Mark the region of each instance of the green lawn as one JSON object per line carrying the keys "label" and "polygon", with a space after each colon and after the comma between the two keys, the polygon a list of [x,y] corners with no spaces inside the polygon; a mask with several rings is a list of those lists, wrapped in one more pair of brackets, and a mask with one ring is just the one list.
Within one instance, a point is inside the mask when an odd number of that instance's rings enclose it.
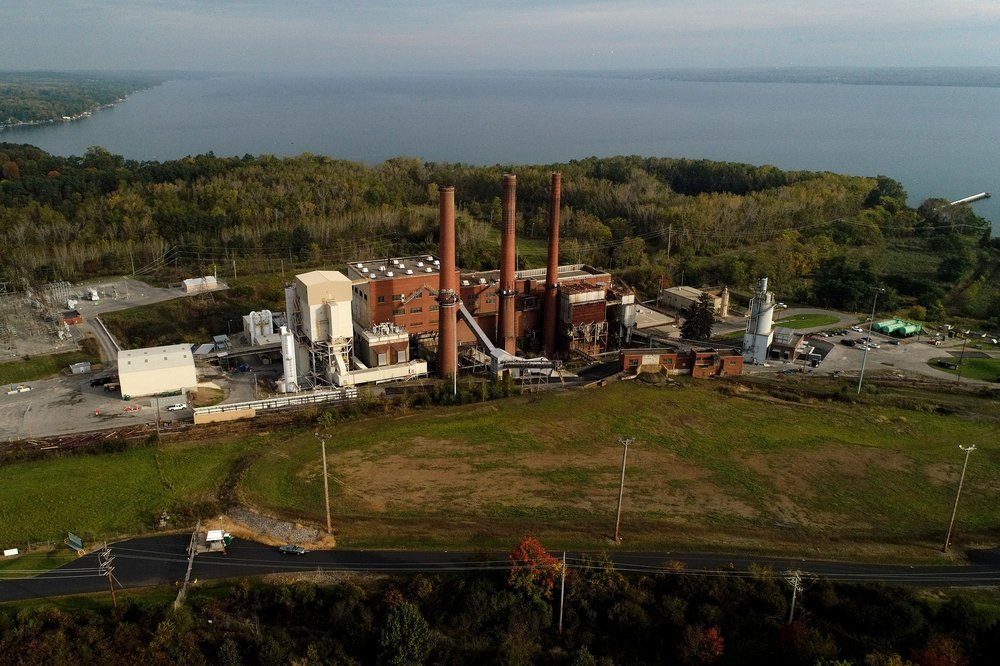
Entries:
{"label": "green lawn", "polygon": [[70,530],[88,541],[111,536],[149,531],[161,511],[176,512],[190,511],[196,503],[214,501],[234,462],[261,443],[255,438],[239,438],[229,442],[208,444],[198,443],[165,445],[159,448],[139,448],[116,454],[71,456],[0,466],[0,545],[52,539],[60,542]]}
{"label": "green lawn", "polygon": [[86,345],[84,350],[41,356],[37,356],[24,360],[0,363],[0,384],[18,383],[38,380],[53,376],[66,369],[69,365],[80,362],[89,361],[94,364],[100,363],[100,358],[95,346]]}
{"label": "green lawn", "polygon": [[[975,379],[992,382],[1000,381],[1000,358],[971,358],[967,356],[963,361],[960,357],[949,356],[932,358],[927,364],[939,370],[958,376],[960,372],[962,378]],[[938,365],[939,362],[954,364],[959,367],[954,370]]]}
{"label": "green lawn", "polygon": [[800,329],[813,328],[835,324],[840,320],[837,317],[823,314],[799,314],[793,316],[780,318],[775,321],[775,325],[793,329]]}

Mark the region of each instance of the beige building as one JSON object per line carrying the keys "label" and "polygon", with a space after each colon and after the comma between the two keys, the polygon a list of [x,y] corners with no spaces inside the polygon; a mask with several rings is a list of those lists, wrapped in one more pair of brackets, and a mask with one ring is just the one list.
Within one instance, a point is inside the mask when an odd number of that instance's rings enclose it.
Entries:
{"label": "beige building", "polygon": [[294,295],[297,302],[297,311],[301,318],[299,324],[304,335],[313,343],[324,342],[351,337],[353,333],[351,308],[352,304],[352,282],[348,277],[337,271],[318,270],[295,276]]}
{"label": "beige building", "polygon": [[118,351],[118,372],[122,395],[133,397],[167,393],[193,388],[197,385],[197,380],[191,346],[186,343],[168,346]]}
{"label": "beige building", "polygon": [[663,306],[678,311],[691,308],[701,297],[703,293],[708,293],[714,312],[722,316],[727,316],[724,310],[728,310],[728,293],[723,297],[688,286],[677,286],[662,290],[660,294],[660,301]]}

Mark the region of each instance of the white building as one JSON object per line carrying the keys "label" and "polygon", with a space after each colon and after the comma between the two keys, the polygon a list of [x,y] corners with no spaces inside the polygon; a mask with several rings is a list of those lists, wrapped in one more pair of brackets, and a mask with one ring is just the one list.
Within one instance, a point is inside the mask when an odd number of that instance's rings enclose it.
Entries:
{"label": "white building", "polygon": [[173,392],[196,387],[197,380],[191,346],[186,343],[168,346],[118,351],[118,372],[122,395],[134,397]]}

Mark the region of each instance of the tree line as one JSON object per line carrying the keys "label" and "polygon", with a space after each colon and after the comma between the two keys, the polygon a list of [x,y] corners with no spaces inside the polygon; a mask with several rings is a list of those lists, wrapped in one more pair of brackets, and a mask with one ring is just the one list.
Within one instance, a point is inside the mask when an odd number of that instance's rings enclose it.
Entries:
{"label": "tree line", "polygon": [[929,600],[909,589],[876,585],[848,585],[813,578],[793,602],[782,574],[768,570],[688,572],[678,563],[651,574],[622,573],[604,556],[571,561],[562,592],[562,563],[528,537],[511,550],[509,571],[487,561],[463,573],[343,578],[324,582],[305,580],[239,581],[202,593],[196,587],[184,608],[174,612],[168,603],[124,596],[118,607],[68,611],[46,604],[26,608],[0,607],[0,664],[98,663],[113,664],[359,664],[565,664],[573,666],[627,664],[749,664],[772,663],[812,665],[992,665],[1000,649],[998,623],[960,595]]}
{"label": "tree line", "polygon": [[1000,263],[1000,248],[985,222],[966,206],[952,207],[942,200],[929,200],[916,209],[908,207],[903,186],[888,177],[861,177],[702,160],[638,157],[587,158],[562,164],[470,166],[398,157],[373,166],[308,154],[281,159],[271,156],[215,157],[212,153],[164,162],[127,160],[95,146],[80,157],[57,157],[27,145],[0,144],[0,240],[8,249],[1,279],[41,282],[128,273],[146,266],[176,266],[186,272],[239,259],[265,266],[286,260],[333,268],[353,259],[434,252],[437,244],[437,187],[455,184],[459,264],[468,269],[495,268],[498,263],[501,177],[508,170],[518,175],[518,255],[521,266],[544,266],[550,171],[563,172],[561,261],[607,267],[646,295],[654,295],[660,284],[727,285],[737,294],[750,291],[757,278],[767,275],[784,298],[861,311],[875,284],[886,288],[885,309],[911,307],[927,318],[942,317],[947,310],[986,320],[1000,310],[1000,291],[994,278]]}

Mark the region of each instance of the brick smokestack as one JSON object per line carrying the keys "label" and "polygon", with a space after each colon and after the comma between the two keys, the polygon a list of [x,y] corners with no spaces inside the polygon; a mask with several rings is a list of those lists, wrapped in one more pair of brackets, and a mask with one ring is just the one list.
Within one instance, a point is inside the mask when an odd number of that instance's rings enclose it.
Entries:
{"label": "brick smokestack", "polygon": [[515,235],[516,213],[516,175],[506,174],[503,178],[501,251],[500,274],[500,335],[499,346],[512,355],[516,353],[515,294]]}
{"label": "brick smokestack", "polygon": [[550,358],[554,356],[556,349],[557,310],[558,302],[558,283],[559,232],[561,197],[561,175],[558,171],[551,174],[551,187],[549,217],[549,231],[548,258],[545,291],[543,329],[543,343],[545,355]]}
{"label": "brick smokestack", "polygon": [[454,187],[448,186],[439,189],[440,244],[439,249],[440,259],[439,292],[437,298],[439,309],[438,369],[440,377],[447,378],[457,374],[457,311],[459,303],[456,273],[454,198]]}

